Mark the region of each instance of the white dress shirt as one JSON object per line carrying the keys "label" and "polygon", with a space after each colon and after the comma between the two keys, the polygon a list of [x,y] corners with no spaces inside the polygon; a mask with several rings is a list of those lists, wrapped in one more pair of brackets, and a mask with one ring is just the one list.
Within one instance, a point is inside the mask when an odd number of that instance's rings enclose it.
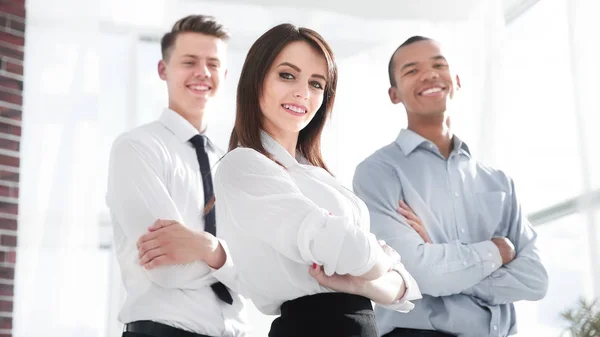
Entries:
{"label": "white dress shirt", "polygon": [[[204,204],[203,187],[196,152],[189,139],[199,133],[189,122],[172,110],[166,108],[159,120],[134,129],[119,136],[113,144],[111,153],[106,201],[111,213],[113,223],[115,248],[127,294],[125,302],[118,319],[123,323],[141,320],[151,320],[186,330],[211,336],[245,336],[249,329],[243,309],[244,299],[233,292],[234,305],[226,304],[217,298],[210,285],[218,280],[237,291],[236,277],[226,244],[220,241],[227,253],[227,263],[218,270],[214,270],[202,261],[181,265],[162,266],[151,270],[144,269],[139,263],[136,242],[157,219],[174,220],[194,230],[204,230],[203,212]],[[214,164],[222,154],[210,141],[207,150],[210,162]],[[220,228],[217,221],[217,235]]]}
{"label": "white dress shirt", "polygon": [[[284,168],[253,149],[238,148],[225,155],[215,173],[215,193],[220,237],[227,241],[238,273],[241,293],[249,297],[260,311],[266,314],[279,314],[283,302],[304,296],[332,291],[321,286],[309,275],[308,270],[313,262],[323,266],[326,274],[341,274],[362,275],[372,268],[383,253],[374,235],[369,232],[369,213],[364,203],[349,190],[343,187],[326,170],[311,165],[299,155],[296,160],[276,141],[263,132],[262,137],[263,146]],[[400,311],[409,311],[414,305],[409,300],[420,298],[419,288],[400,263],[397,268],[405,281],[408,289],[404,297],[391,307]]]}

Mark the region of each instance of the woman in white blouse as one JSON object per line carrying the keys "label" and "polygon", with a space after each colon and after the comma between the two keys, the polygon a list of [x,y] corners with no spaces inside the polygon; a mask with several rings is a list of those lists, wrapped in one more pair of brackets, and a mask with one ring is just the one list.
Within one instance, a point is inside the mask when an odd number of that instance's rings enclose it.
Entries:
{"label": "woman in white blouse", "polygon": [[269,336],[342,336],[378,337],[371,300],[400,311],[409,311],[414,305],[408,301],[422,297],[413,279],[400,263],[398,255],[389,247],[378,242],[369,231],[369,214],[363,202],[333,178],[321,157],[320,144],[321,133],[333,107],[337,78],[337,70],[331,49],[319,34],[309,29],[282,24],[266,32],[251,47],[243,67],[238,86],[236,120],[230,142],[230,152],[221,159],[215,174],[215,189],[218,233],[227,243],[238,274],[241,293],[251,298],[256,306],[265,314],[282,314],[273,322]]}

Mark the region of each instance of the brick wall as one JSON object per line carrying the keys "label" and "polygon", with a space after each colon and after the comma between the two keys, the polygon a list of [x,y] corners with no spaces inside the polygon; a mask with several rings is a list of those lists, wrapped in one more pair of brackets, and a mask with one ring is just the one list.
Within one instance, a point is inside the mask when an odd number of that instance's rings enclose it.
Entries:
{"label": "brick wall", "polygon": [[21,130],[23,75],[23,66],[25,19],[25,0],[0,0],[0,337],[8,337],[12,335],[13,297],[17,236],[17,224],[19,185],[19,167],[20,161],[19,154]]}

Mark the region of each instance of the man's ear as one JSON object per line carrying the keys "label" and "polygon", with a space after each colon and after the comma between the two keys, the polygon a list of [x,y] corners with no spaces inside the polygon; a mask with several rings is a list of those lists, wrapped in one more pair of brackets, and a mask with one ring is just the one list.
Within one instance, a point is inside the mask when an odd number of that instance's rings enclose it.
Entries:
{"label": "man's ear", "polygon": [[457,90],[461,89],[461,83],[459,75],[457,73],[456,78],[456,82]]}
{"label": "man's ear", "polygon": [[390,87],[388,90],[388,94],[390,99],[393,104],[397,104],[402,102],[401,98],[399,96],[396,91],[396,87]]}
{"label": "man's ear", "polygon": [[158,73],[160,78],[165,81],[167,80],[166,71],[166,64],[164,60],[160,60],[158,63],[157,67]]}

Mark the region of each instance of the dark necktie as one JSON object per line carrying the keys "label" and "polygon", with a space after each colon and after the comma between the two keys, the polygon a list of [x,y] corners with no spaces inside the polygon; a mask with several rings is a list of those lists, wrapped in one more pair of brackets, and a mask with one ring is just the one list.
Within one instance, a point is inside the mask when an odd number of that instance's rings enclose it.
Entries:
{"label": "dark necktie", "polygon": [[[209,161],[207,153],[205,149],[205,144],[207,140],[203,135],[196,135],[189,140],[195,148],[200,168],[200,173],[202,178],[205,206],[209,203],[213,196],[213,188],[212,179]],[[233,299],[226,286],[222,282],[218,282],[211,285],[211,287],[217,296],[223,301],[229,304],[233,304]],[[204,215],[205,225],[205,231],[215,236],[216,236],[215,206],[213,205],[209,212]]]}

